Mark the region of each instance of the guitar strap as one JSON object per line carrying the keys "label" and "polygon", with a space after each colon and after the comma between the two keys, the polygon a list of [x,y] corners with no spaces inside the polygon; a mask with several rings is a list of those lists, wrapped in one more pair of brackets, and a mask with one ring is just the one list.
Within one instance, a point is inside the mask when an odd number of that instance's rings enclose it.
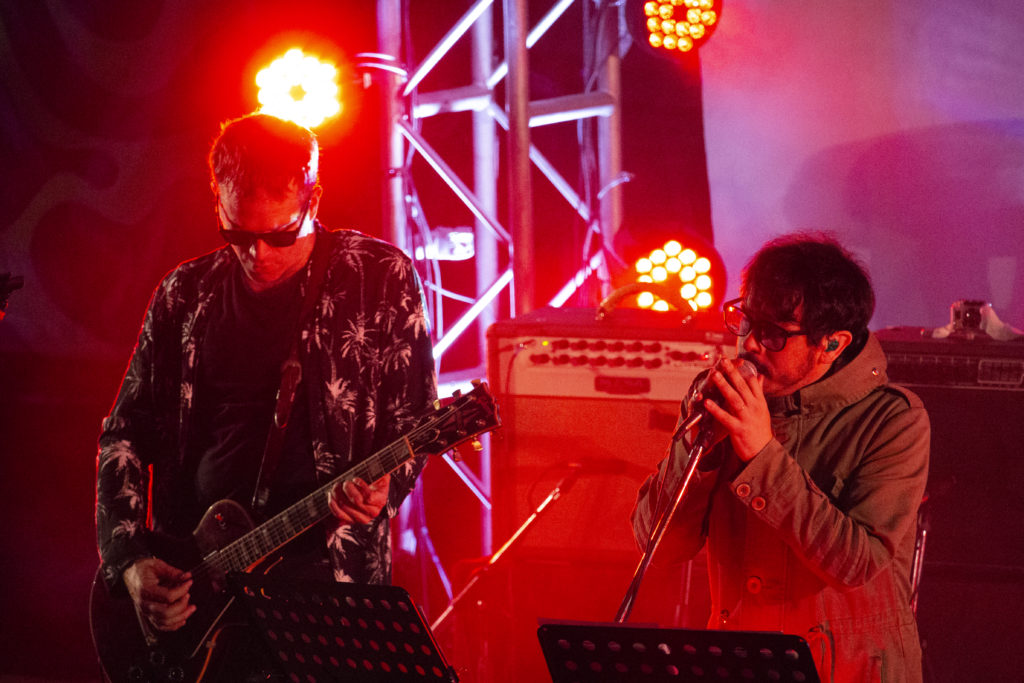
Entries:
{"label": "guitar strap", "polygon": [[262,516],[269,498],[271,485],[279,463],[288,421],[302,374],[299,353],[302,330],[312,314],[313,307],[321,292],[334,239],[333,232],[318,231],[311,258],[311,269],[307,288],[297,318],[288,356],[281,368],[281,380],[276,396],[274,413],[261,464],[252,502],[252,511]]}

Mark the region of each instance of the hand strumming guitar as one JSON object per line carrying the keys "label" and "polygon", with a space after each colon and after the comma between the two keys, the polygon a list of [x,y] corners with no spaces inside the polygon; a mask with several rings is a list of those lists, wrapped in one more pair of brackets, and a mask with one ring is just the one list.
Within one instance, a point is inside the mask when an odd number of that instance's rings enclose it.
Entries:
{"label": "hand strumming guitar", "polygon": [[135,562],[125,570],[123,577],[124,583],[140,614],[145,618],[157,629],[163,631],[173,631],[181,628],[196,610],[195,606],[189,603],[189,590],[192,584],[191,574],[176,568],[157,558],[144,558]]}

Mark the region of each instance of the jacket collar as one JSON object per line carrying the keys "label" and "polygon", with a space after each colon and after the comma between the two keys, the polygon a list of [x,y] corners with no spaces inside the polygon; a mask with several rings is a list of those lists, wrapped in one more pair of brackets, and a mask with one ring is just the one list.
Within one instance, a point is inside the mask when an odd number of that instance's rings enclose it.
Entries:
{"label": "jacket collar", "polygon": [[886,367],[886,358],[881,346],[874,334],[870,334],[865,346],[856,357],[843,367],[819,380],[787,396],[767,398],[770,411],[774,415],[790,415],[831,410],[854,403],[887,382]]}

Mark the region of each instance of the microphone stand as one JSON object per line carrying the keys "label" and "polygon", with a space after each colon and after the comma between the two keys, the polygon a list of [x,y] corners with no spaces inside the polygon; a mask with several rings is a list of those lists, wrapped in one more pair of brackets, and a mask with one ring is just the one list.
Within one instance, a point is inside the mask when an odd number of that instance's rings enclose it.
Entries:
{"label": "microphone stand", "polygon": [[647,544],[629,587],[615,616],[615,623],[624,623],[632,611],[641,582],[664,535],[675,512],[689,490],[692,479],[700,460],[710,445],[713,430],[702,430],[688,454],[688,460],[682,481],[673,496],[671,507],[662,509],[649,536]]}
{"label": "microphone stand", "polygon": [[488,559],[487,563],[473,573],[469,581],[449,603],[445,609],[431,625],[431,632],[435,631],[476,584],[501,558],[537,520],[550,504],[557,500],[568,491],[578,478],[582,467],[580,463],[570,463],[571,471],[557,483],[548,495],[506,542]]}

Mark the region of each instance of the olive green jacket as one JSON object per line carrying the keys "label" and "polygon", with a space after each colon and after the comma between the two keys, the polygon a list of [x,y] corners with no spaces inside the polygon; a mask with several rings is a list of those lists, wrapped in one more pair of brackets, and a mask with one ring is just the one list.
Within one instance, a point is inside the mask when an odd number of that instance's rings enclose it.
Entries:
{"label": "olive green jacket", "polygon": [[[661,545],[655,561],[684,561],[694,556],[706,542],[712,610],[709,628],[740,630],[781,631],[808,639],[822,681],[921,681],[921,653],[911,603],[910,571],[914,552],[917,512],[924,493],[928,468],[930,425],[922,402],[910,391],[887,384],[885,356],[873,335],[862,350],[848,365],[788,397],[769,398],[774,439],[744,466],[725,440],[708,454]],[[666,477],[673,491],[687,460],[686,444],[674,443],[658,471],[643,484],[632,516],[637,543],[645,543]]]}

